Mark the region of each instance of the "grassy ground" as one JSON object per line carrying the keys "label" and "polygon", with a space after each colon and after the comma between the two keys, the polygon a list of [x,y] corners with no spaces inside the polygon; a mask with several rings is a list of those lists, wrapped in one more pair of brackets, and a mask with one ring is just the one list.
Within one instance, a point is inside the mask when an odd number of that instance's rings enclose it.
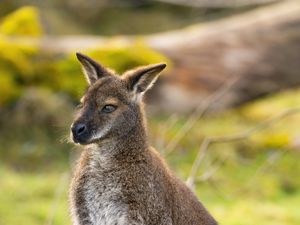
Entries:
{"label": "grassy ground", "polygon": [[[70,224],[67,202],[67,195],[69,180],[68,172],[54,170],[49,172],[19,173],[5,167],[1,167],[0,174],[1,178],[0,213],[0,224],[9,224],[11,225],[24,224],[38,225],[43,224],[51,224],[62,225]],[[281,189],[275,190],[271,190],[275,188],[260,190],[255,184],[257,179],[261,179],[264,175],[260,175],[256,178],[250,177],[252,184],[248,186],[247,182],[238,182],[237,186],[226,187],[218,182],[217,186],[210,182],[205,182],[198,185],[197,194],[202,201],[222,225],[250,225],[254,224],[269,225],[280,225],[284,224],[297,225],[300,223],[299,205],[300,201],[300,194],[299,190],[291,193],[287,193]],[[247,172],[242,169],[238,172],[246,176],[243,179],[248,180]],[[270,174],[265,178],[270,179]],[[254,190],[250,189],[254,186]],[[233,170],[232,174],[234,178]]]}
{"label": "grassy ground", "polygon": [[64,172],[55,170],[46,172],[41,171],[33,173],[20,173],[4,167],[1,167],[0,172],[1,179],[0,184],[1,189],[0,206],[0,224],[14,225],[21,224],[41,225],[42,224],[70,224],[67,206],[67,183],[68,179]]}
{"label": "grassy ground", "polygon": [[[300,199],[300,185],[299,174],[300,170],[299,157],[300,113],[289,116],[271,124],[268,128],[258,131],[241,141],[215,144],[210,145],[197,173],[198,181],[196,187],[196,193],[204,204],[222,225],[250,225],[254,224],[267,225],[300,225],[300,215],[299,211]],[[26,151],[23,156],[17,151],[18,141],[22,150],[23,146],[21,133],[19,138],[14,137],[15,143],[11,153],[5,153],[7,145],[4,139],[0,139],[1,152],[0,181],[0,225],[15,225],[24,224],[37,225],[44,224],[51,225],[70,224],[67,197],[68,186],[71,172],[67,157],[54,151],[68,151],[68,147],[64,144],[55,144],[51,160],[46,161],[44,157],[51,157],[49,149],[40,155],[33,151],[34,157]],[[283,111],[300,105],[300,90],[266,98],[235,110],[209,116],[199,120],[179,142],[172,153],[165,156],[170,165],[182,179],[186,180],[189,175],[200,145],[205,137],[234,134],[242,132],[256,126],[266,119],[277,115]],[[174,116],[173,118],[163,117],[150,118],[149,126],[152,142],[161,152],[186,123],[187,118]],[[61,142],[54,140],[55,133],[49,132],[54,135],[51,139],[43,139],[46,145],[51,146],[51,142]],[[7,129],[2,137],[11,138]],[[37,143],[32,138],[30,147]],[[21,163],[22,157],[25,157],[26,163]],[[38,166],[27,166],[31,163]],[[15,131],[10,131],[14,134],[19,134]],[[28,135],[23,137],[28,140]],[[22,166],[17,166],[19,161]],[[38,135],[38,131],[33,134]],[[43,146],[40,142],[38,146]]]}

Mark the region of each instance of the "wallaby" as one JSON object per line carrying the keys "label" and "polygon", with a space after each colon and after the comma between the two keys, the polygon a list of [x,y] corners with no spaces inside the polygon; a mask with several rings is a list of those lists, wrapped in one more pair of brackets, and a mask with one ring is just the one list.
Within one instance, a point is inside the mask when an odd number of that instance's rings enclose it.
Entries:
{"label": "wallaby", "polygon": [[74,142],[85,146],[78,163],[70,189],[70,207],[74,225],[216,225],[217,223],[192,192],[183,182],[174,176],[156,150],[149,146],[147,137],[145,120],[143,109],[142,96],[152,85],[157,78],[159,73],[165,68],[166,64],[155,64],[136,68],[119,76],[87,56],[77,52],[77,57],[80,62],[89,86],[81,101],[77,115],[71,127],[71,136]]}

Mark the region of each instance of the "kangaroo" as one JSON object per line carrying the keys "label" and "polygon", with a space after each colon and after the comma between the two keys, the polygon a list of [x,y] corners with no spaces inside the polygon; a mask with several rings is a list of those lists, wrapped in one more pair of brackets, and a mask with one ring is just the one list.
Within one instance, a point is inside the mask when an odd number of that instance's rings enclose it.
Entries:
{"label": "kangaroo", "polygon": [[217,223],[189,188],[180,180],[174,176],[156,150],[150,146],[148,142],[142,98],[144,93],[152,86],[161,71],[165,68],[166,64],[155,64],[136,68],[126,72],[121,76],[106,68],[87,56],[77,52],[77,57],[80,62],[89,86],[81,101],[78,112],[71,127],[71,137],[75,143],[85,146],[78,163],[72,181],[70,191],[70,206],[72,218],[74,225],[216,225]]}

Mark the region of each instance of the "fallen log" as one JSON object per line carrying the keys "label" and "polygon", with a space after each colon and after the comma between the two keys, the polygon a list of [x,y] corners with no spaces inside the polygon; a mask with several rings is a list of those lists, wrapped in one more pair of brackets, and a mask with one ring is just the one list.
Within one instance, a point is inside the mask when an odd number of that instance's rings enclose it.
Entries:
{"label": "fallen log", "polygon": [[255,10],[215,22],[196,25],[181,30],[145,36],[124,36],[112,37],[78,36],[48,37],[41,39],[11,37],[10,41],[25,43],[29,45],[37,45],[46,51],[67,52],[82,51],[86,49],[104,46],[117,42],[130,47],[136,40],[142,38],[145,44],[169,57],[173,62],[173,66],[166,76],[162,76],[149,97],[156,110],[160,111],[187,113],[197,107],[205,99],[220,88],[222,84],[236,76],[239,76],[239,80],[222,98],[217,105],[218,110],[238,105],[261,96],[300,85],[300,7],[299,0],[286,1],[262,7]]}
{"label": "fallen log", "polygon": [[149,45],[166,55],[175,62],[170,76],[162,77],[159,89],[154,90],[160,103],[158,108],[170,112],[187,112],[196,107],[208,96],[215,92],[225,82],[235,76],[240,76],[238,81],[223,97],[217,104],[217,108],[222,109],[238,105],[261,96],[300,85],[300,6],[299,1],[286,1],[243,14],[219,21],[202,25],[193,26],[188,29],[154,36],[149,39]]}
{"label": "fallen log", "polygon": [[235,8],[249,6],[254,6],[272,3],[281,0],[156,0],[154,1],[165,3],[183,6],[195,7],[204,8]]}

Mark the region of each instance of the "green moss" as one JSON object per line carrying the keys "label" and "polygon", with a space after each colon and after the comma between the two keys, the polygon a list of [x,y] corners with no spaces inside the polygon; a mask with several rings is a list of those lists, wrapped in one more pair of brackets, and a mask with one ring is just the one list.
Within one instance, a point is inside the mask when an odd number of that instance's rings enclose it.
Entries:
{"label": "green moss", "polygon": [[22,79],[26,80],[30,80],[33,76],[34,68],[34,64],[33,60],[34,56],[36,56],[38,52],[38,49],[36,48],[20,44],[13,43],[8,40],[5,36],[0,36],[0,50],[1,48],[0,57],[0,64],[3,69],[14,75],[19,75]]}
{"label": "green moss", "polygon": [[1,91],[0,102],[0,106],[8,105],[15,101],[20,94],[26,84],[31,83],[35,76],[33,59],[37,53],[37,49],[30,47],[25,46],[11,43],[4,37],[0,35],[0,50],[1,48],[0,57],[0,85]]}
{"label": "green moss", "polygon": [[239,112],[245,117],[249,119],[256,120],[269,118],[269,117],[277,115],[281,112],[289,108],[293,108],[300,107],[300,90],[299,88],[297,89],[284,91],[279,93],[262,98],[256,101],[249,104],[247,104],[240,108]]}
{"label": "green moss", "polygon": [[252,140],[253,140],[259,144],[260,146],[264,146],[266,148],[282,148],[288,146],[292,143],[292,135],[287,132],[283,132],[280,130],[272,130],[268,129],[268,130],[253,136]]}
{"label": "green moss", "polygon": [[6,35],[14,35],[12,36],[19,35],[24,35],[35,36],[37,37],[42,35],[43,33],[43,29],[40,20],[39,12],[37,8],[29,6],[25,6],[20,8],[14,12],[6,16],[2,21],[0,25],[0,33]]}

